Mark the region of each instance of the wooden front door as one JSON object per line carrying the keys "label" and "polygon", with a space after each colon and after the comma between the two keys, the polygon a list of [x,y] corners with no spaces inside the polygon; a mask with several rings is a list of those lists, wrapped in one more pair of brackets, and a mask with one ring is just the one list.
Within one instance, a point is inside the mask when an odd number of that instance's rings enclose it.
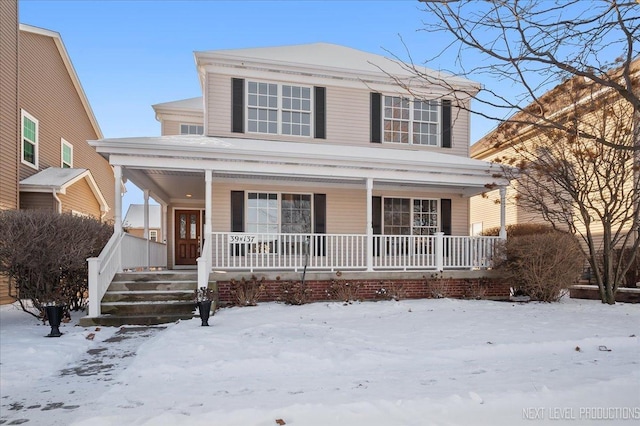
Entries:
{"label": "wooden front door", "polygon": [[200,216],[201,214],[199,210],[175,210],[175,265],[196,265],[200,252],[200,235],[201,223]]}

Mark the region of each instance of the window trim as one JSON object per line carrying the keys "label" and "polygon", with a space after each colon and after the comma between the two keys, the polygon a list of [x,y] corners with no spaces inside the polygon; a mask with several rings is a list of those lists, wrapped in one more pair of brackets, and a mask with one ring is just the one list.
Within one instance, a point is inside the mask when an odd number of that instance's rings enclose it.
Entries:
{"label": "window trim", "polygon": [[[243,123],[245,127],[245,132],[250,134],[269,135],[311,139],[315,138],[316,99],[315,86],[289,82],[280,82],[257,79],[244,79],[244,88]],[[249,83],[262,84],[272,84],[276,85],[277,92],[276,94],[277,98],[275,110],[277,111],[276,124],[276,133],[253,131],[249,130],[249,109],[253,107],[249,105]],[[282,132],[283,122],[283,86],[289,86],[309,89],[309,101],[310,105],[309,114],[309,135],[304,135],[286,134]],[[286,110],[289,111],[300,112],[290,109]],[[264,107],[267,109],[274,109],[269,107]]]}
{"label": "window trim", "polygon": [[409,210],[410,216],[409,220],[410,226],[410,233],[406,236],[425,236],[422,234],[414,234],[414,212],[413,210],[414,200],[425,201],[435,201],[435,211],[437,218],[437,223],[435,227],[436,231],[434,232],[440,232],[442,224],[441,199],[439,198],[404,197],[400,196],[383,196],[381,200],[381,205],[382,209],[381,214],[381,235],[397,235],[395,234],[386,234],[385,231],[386,224],[385,223],[385,199],[409,199]]}
{"label": "window trim", "polygon": [[63,138],[61,138],[61,168],[65,168],[65,164],[67,164],[64,159],[64,150],[65,146],[70,148],[70,163],[68,164],[68,168],[73,168],[73,160],[74,158],[73,145],[67,141]]}
{"label": "window trim", "polygon": [[[26,165],[37,170],[39,169],[39,121],[33,116],[23,109],[21,109],[21,118],[20,122],[21,136],[21,163]],[[24,154],[25,139],[24,128],[24,119],[26,118],[35,123],[35,141],[29,141],[29,143],[33,143],[34,147],[34,164],[26,160]]]}
{"label": "window trim", "polygon": [[[381,136],[380,138],[382,143],[398,145],[407,145],[420,146],[436,148],[443,148],[443,139],[442,135],[443,123],[443,112],[442,110],[443,104],[442,100],[432,99],[422,99],[399,95],[401,96],[382,94],[381,105],[380,128]],[[413,129],[415,123],[426,124],[433,124],[435,122],[418,120],[415,119],[415,106],[416,102],[437,102],[437,110],[438,118],[436,123],[437,127],[435,134],[437,138],[437,145],[414,143],[413,138],[414,133]],[[408,124],[408,143],[386,140],[385,121],[389,120],[407,122]],[[409,101],[409,118],[405,120],[401,118],[387,117],[385,113],[387,98],[397,98]]]}

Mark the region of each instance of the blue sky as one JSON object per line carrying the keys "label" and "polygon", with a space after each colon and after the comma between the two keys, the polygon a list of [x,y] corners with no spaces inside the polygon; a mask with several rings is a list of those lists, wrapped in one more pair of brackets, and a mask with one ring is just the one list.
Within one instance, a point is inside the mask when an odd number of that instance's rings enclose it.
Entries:
{"label": "blue sky", "polygon": [[[19,0],[19,21],[23,23],[59,32],[61,35],[105,138],[160,135],[160,123],[155,120],[152,104],[194,97],[201,95],[193,57],[193,51],[325,42],[334,43],[386,56],[394,55],[407,60],[405,43],[414,61],[420,63],[439,51],[447,41],[420,29],[428,17],[417,0],[375,1],[157,1],[93,1]],[[472,121],[472,143],[492,128],[494,124],[475,117]],[[141,193],[129,184],[124,200],[123,215],[131,202],[142,203]],[[452,58],[444,56],[428,65],[435,69],[454,69]],[[487,86],[498,83],[478,80]]]}

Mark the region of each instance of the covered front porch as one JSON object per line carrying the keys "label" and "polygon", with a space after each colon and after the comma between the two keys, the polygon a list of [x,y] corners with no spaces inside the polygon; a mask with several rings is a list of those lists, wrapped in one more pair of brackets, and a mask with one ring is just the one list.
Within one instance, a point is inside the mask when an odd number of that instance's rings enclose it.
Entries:
{"label": "covered front porch", "polygon": [[[468,198],[493,187],[506,185],[492,170],[493,165],[463,157],[426,151],[381,147],[330,145],[192,136],[167,136],[154,138],[111,139],[90,142],[113,164],[117,183],[126,178],[143,190],[146,207],[151,197],[161,204],[165,241],[154,242],[129,236],[122,231],[122,207],[120,198],[116,197],[114,236],[100,256],[90,260],[90,316],[100,315],[100,302],[115,274],[123,270],[197,269],[197,286],[206,286],[213,273],[331,273],[386,274],[390,279],[399,273],[456,270],[483,270],[491,268],[496,242],[504,236],[504,207],[502,214],[502,232],[500,237],[470,236],[467,212]],[[284,232],[253,225],[252,194],[273,194],[275,206],[290,194],[308,194],[308,219],[303,232]],[[403,200],[409,219],[401,219],[404,209],[384,216],[386,200]],[[274,212],[278,226],[283,223],[284,212]],[[430,209],[416,210],[425,200],[430,202]],[[405,228],[390,226],[391,222],[402,220]],[[145,235],[148,235],[148,219],[145,219]]]}

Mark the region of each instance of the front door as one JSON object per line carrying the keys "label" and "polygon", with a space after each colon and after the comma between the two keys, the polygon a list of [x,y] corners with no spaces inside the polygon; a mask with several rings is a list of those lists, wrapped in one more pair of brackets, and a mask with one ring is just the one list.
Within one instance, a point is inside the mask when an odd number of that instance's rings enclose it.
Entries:
{"label": "front door", "polygon": [[200,250],[200,226],[201,222],[200,217],[201,214],[199,210],[175,210],[175,265],[196,265]]}

